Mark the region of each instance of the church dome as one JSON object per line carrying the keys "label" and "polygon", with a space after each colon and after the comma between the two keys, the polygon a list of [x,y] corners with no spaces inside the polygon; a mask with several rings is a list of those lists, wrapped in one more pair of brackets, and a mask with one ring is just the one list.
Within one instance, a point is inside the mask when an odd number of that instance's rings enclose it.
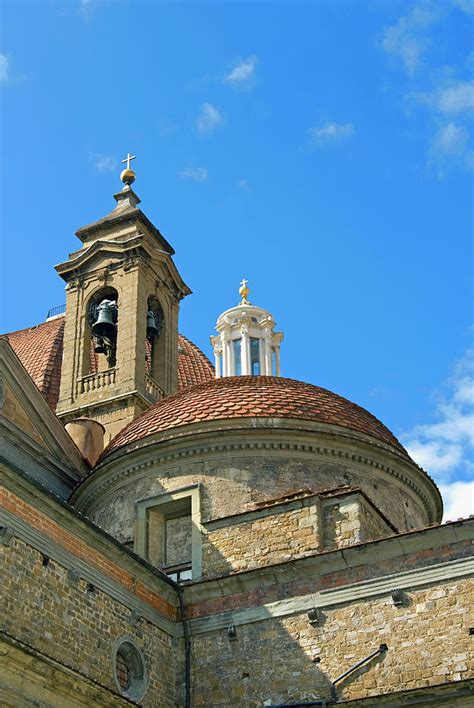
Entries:
{"label": "church dome", "polygon": [[392,433],[372,414],[347,399],[321,387],[286,378],[265,376],[235,376],[208,381],[188,388],[157,403],[118,433],[106,449],[102,459],[118,449],[154,434],[195,423],[242,418],[280,418],[312,421],[344,428],[369,436],[379,442],[392,447],[409,461],[408,454]]}

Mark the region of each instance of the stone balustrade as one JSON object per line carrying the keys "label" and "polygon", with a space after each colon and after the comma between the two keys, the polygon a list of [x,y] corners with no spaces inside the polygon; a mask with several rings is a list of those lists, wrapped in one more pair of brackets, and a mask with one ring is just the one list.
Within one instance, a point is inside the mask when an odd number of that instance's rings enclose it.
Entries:
{"label": "stone balustrade", "polygon": [[109,368],[109,369],[85,376],[78,380],[78,393],[88,393],[98,389],[105,388],[115,383],[116,375],[116,368]]}
{"label": "stone balustrade", "polygon": [[157,401],[164,397],[164,391],[150,375],[146,373],[145,378],[145,387],[146,393],[150,400]]}

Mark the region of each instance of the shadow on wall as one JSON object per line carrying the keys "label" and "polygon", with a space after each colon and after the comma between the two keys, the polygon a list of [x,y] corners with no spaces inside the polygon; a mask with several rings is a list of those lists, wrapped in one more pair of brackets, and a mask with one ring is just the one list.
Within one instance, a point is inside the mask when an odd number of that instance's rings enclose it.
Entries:
{"label": "shadow on wall", "polygon": [[[311,627],[307,613],[296,616],[276,619],[269,615],[267,620],[197,635],[192,638],[192,704],[198,706],[246,706],[254,708],[265,706],[331,705],[339,700],[347,687],[382,665],[388,648],[383,644],[367,655],[356,654],[342,644],[333,643],[334,653],[328,661],[320,656],[322,638],[317,627]],[[334,666],[338,666],[339,676],[335,670]]]}

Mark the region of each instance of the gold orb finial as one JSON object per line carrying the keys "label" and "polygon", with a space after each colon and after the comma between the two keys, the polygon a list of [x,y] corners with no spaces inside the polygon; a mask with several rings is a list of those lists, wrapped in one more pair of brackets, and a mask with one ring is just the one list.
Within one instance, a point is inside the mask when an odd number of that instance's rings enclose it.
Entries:
{"label": "gold orb finial", "polygon": [[127,164],[126,168],[121,172],[120,177],[121,180],[125,185],[130,186],[134,182],[136,178],[136,174],[130,167],[130,161],[137,158],[129,153],[128,153],[126,158],[120,162]]}
{"label": "gold orb finial", "polygon": [[250,303],[247,299],[248,295],[250,291],[248,287],[247,286],[248,280],[244,279],[243,278],[240,284],[241,286],[239,290],[239,293],[242,299],[240,303],[242,305],[249,305]]}

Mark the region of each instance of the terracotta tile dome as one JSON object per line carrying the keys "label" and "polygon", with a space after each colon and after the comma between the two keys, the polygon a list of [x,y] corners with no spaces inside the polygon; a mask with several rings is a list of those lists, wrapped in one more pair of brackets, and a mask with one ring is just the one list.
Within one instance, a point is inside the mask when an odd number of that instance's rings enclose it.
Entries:
{"label": "terracotta tile dome", "polygon": [[157,403],[122,430],[111,442],[105,451],[103,457],[124,446],[156,433],[198,422],[240,418],[269,417],[303,419],[339,426],[368,435],[395,448],[408,459],[408,454],[389,430],[376,418],[366,410],[346,399],[321,387],[286,378],[259,376],[240,376],[216,379],[190,387]]}

